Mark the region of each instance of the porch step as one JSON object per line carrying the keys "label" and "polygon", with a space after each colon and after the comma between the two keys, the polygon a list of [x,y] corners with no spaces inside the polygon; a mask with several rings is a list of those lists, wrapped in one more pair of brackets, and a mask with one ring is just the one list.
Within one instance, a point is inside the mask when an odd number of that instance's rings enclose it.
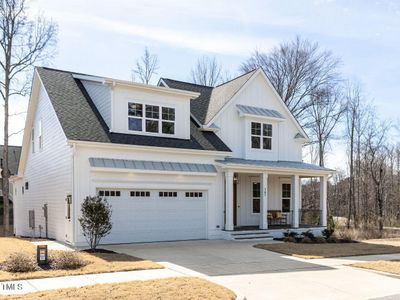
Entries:
{"label": "porch step", "polygon": [[231,232],[230,235],[231,239],[237,241],[245,241],[268,240],[272,240],[273,238],[274,237],[270,235],[268,231],[262,230],[250,230],[248,231],[241,231]]}
{"label": "porch step", "polygon": [[256,236],[250,236],[234,237],[233,240],[238,241],[256,241],[260,240],[265,241],[273,240],[273,237],[269,235],[258,235]]}
{"label": "porch step", "polygon": [[244,230],[242,231],[237,231],[231,232],[231,235],[233,236],[237,236],[254,235],[264,235],[269,233],[268,231],[264,230]]}

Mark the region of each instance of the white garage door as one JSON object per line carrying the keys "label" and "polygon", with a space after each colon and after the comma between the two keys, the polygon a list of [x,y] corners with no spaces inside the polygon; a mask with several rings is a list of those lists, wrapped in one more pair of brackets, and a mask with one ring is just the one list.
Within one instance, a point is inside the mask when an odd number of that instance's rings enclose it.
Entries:
{"label": "white garage door", "polygon": [[139,242],[202,239],[206,238],[206,191],[197,191],[157,190],[135,189],[130,190],[104,189],[99,189],[98,194],[107,198],[112,207],[112,217],[113,227],[110,235],[104,239],[103,243],[120,243]]}

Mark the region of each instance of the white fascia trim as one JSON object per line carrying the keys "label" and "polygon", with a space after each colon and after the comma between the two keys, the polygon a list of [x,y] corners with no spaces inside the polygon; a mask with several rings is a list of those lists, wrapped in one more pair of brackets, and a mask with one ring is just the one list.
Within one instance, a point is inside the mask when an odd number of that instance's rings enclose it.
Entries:
{"label": "white fascia trim", "polygon": [[295,142],[302,144],[305,144],[310,142],[312,141],[308,138],[295,138],[295,140],[294,138]]}
{"label": "white fascia trim", "polygon": [[105,83],[105,79],[102,77],[86,75],[78,74],[72,74],[72,77],[76,79],[82,80],[91,81],[102,83],[104,84]]}
{"label": "white fascia trim", "polygon": [[127,86],[154,91],[162,92],[166,92],[172,94],[186,96],[192,98],[196,98],[201,94],[199,93],[182,90],[170,88],[166,89],[165,87],[149,85],[147,84],[139,83],[123,80],[101,77],[87,75],[73,74],[72,76],[77,79],[84,80],[99,82],[105,84],[110,84],[114,86],[117,85]]}
{"label": "white fascia trim", "polygon": [[216,176],[217,172],[213,173],[205,172],[193,172],[171,171],[166,171],[152,170],[134,169],[118,168],[96,167],[91,167],[91,171],[102,172],[108,172],[129,173],[133,173],[152,174],[156,174],[160,175],[167,174],[175,175],[196,176]]}
{"label": "white fascia trim", "polygon": [[169,87],[166,83],[162,78],[160,78],[157,84],[157,86],[161,86],[160,85],[161,82],[164,86],[165,87],[169,88]]}
{"label": "white fascia trim", "polygon": [[200,93],[193,92],[182,90],[176,89],[157,86],[149,85],[127,81],[112,79],[108,79],[107,77],[104,82],[109,84],[118,85],[137,88],[152,91],[166,93],[176,95],[185,96],[191,99],[197,98],[200,94]]}
{"label": "white fascia trim", "polygon": [[21,176],[15,175],[13,175],[9,177],[9,181],[12,182],[14,182],[18,180],[23,179],[23,177]]}
{"label": "white fascia trim", "polygon": [[215,133],[220,131],[220,128],[216,127],[210,127],[203,125],[201,125],[200,128],[201,131],[213,132]]}
{"label": "white fascia trim", "polygon": [[336,171],[332,170],[308,170],[304,169],[284,168],[277,168],[262,166],[246,166],[235,164],[229,164],[229,165],[221,163],[216,162],[216,165],[220,167],[224,170],[237,170],[250,173],[256,171],[263,171],[270,172],[275,174],[294,175],[302,175],[319,176],[323,176],[332,174]]}
{"label": "white fascia trim", "polygon": [[142,150],[150,152],[174,153],[194,154],[198,155],[211,156],[225,157],[231,155],[231,152],[221,151],[206,150],[186,149],[178,148],[156,147],[148,146],[132,145],[109,143],[93,142],[72,140],[68,140],[67,143],[71,145],[75,144],[79,146],[94,147],[102,148],[123,149],[133,149]]}

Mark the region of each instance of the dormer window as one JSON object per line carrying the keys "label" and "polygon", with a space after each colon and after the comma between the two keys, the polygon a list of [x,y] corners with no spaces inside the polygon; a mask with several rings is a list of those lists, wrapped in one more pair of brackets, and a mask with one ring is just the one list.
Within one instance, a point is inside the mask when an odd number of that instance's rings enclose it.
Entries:
{"label": "dormer window", "polygon": [[[172,135],[175,133],[175,109],[170,107],[162,107],[154,105],[146,105],[139,103],[134,103],[130,102],[128,105],[128,129],[134,131],[144,131],[148,133],[158,133]],[[143,108],[144,107],[145,112],[143,115]]]}
{"label": "dormer window", "polygon": [[251,148],[256,149],[260,149],[271,150],[272,148],[272,125],[270,124],[254,122],[251,122]]}
{"label": "dormer window", "polygon": [[162,107],[162,133],[165,134],[174,134],[174,130],[175,126],[174,127],[175,121],[175,109],[173,108],[166,107]]}
{"label": "dormer window", "polygon": [[129,130],[140,131],[142,131],[142,124],[143,110],[143,106],[142,104],[134,103],[128,103],[128,126]]}
{"label": "dormer window", "polygon": [[158,106],[150,105],[146,105],[146,118],[145,122],[146,126],[145,128],[146,132],[157,133],[159,132],[159,108]]}

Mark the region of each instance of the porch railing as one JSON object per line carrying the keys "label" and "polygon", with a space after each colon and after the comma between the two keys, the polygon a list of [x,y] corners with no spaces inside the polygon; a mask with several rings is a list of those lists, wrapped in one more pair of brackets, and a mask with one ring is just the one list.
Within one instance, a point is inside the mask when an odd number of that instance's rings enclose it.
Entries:
{"label": "porch railing", "polygon": [[[294,214],[294,211],[292,210],[288,212],[269,210],[268,213],[268,226],[271,228],[288,228],[292,227]],[[309,227],[320,226],[321,215],[322,211],[317,209],[299,209],[299,227]]]}

